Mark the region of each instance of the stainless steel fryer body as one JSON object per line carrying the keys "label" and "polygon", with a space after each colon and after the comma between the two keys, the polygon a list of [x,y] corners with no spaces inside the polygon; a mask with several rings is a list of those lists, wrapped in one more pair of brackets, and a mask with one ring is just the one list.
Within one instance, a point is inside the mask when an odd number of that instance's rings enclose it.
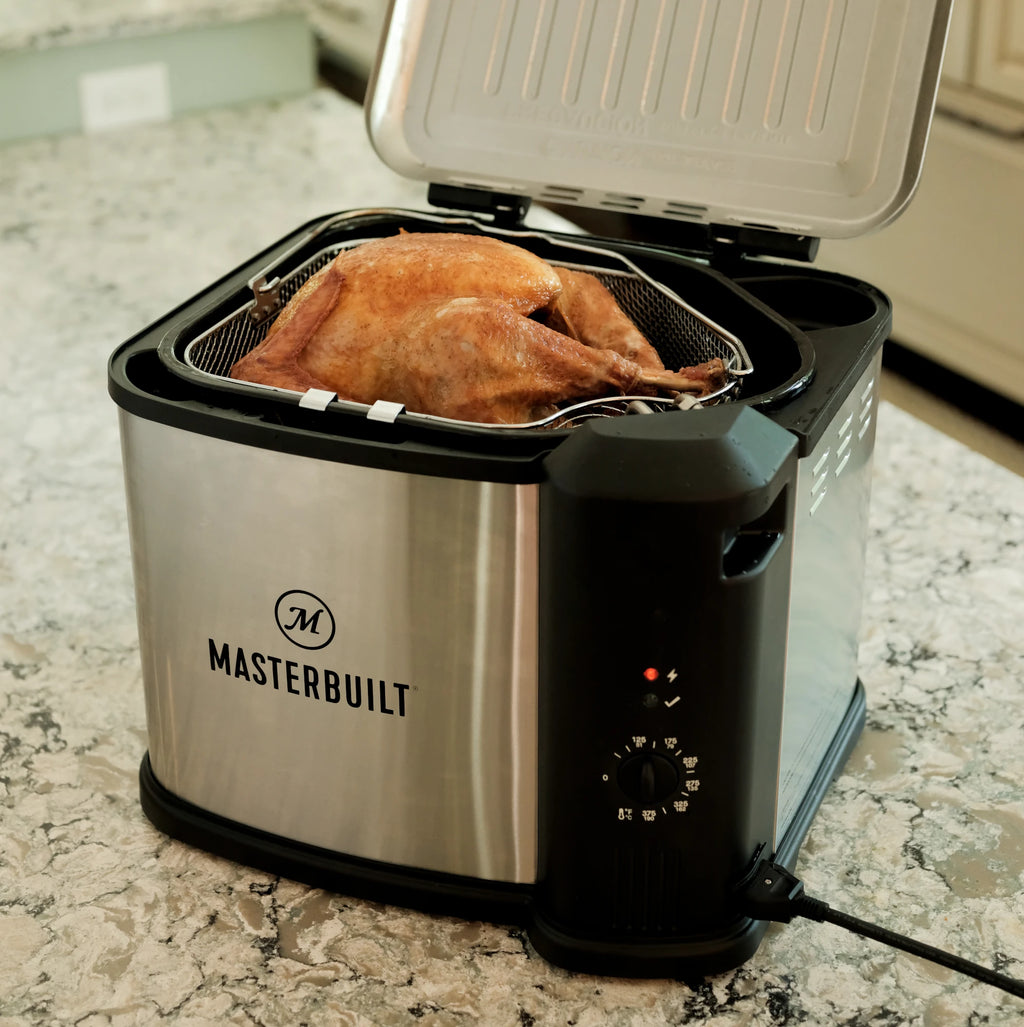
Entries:
{"label": "stainless steel fryer body", "polygon": [[121,419],[151,763],[158,780],[176,796],[230,820],[303,843],[366,858],[494,880],[530,882],[535,866],[536,738],[536,486],[453,480],[327,462],[207,437],[122,413]]}
{"label": "stainless steel fryer body", "polygon": [[812,450],[798,461],[794,540],[776,837],[777,845],[801,816],[801,807],[847,709],[858,674],[858,645],[860,632],[872,467],[881,362],[880,349],[853,385]]}
{"label": "stainless steel fryer body", "polygon": [[[538,486],[459,480],[331,462],[228,442],[120,411],[151,760],[156,777],[169,792],[203,810],[279,837],[364,859],[492,881],[530,884],[536,877]],[[799,818],[802,803],[845,714],[854,689],[879,356],[874,357],[811,453],[798,462],[787,664],[775,844]]]}

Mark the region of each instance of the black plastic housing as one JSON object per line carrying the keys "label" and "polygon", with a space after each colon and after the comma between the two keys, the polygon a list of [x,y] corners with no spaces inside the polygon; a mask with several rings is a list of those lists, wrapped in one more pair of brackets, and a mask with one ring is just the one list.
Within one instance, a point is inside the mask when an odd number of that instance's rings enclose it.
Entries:
{"label": "black plastic housing", "polygon": [[752,408],[720,405],[691,420],[657,417],[613,419],[576,433],[546,460],[547,479],[541,490],[539,639],[541,691],[539,711],[539,863],[532,937],[538,948],[573,966],[570,939],[676,944],[675,958],[691,944],[744,930],[730,903],[731,890],[756,848],[774,839],[777,770],[782,721],[796,459],[795,438]]}

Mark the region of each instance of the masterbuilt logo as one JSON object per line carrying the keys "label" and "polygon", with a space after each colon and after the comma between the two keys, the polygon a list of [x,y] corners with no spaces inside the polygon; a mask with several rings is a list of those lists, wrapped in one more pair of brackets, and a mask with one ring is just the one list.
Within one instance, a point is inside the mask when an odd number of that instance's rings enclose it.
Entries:
{"label": "masterbuilt logo", "polygon": [[324,648],[333,640],[336,628],[334,617],[326,603],[312,593],[302,590],[293,590],[280,595],[275,607],[275,618],[279,629],[290,642],[304,649],[315,650]]}
{"label": "masterbuilt logo", "polygon": [[[290,695],[332,706],[404,718],[407,712],[406,696],[412,687],[408,684],[344,671],[246,647],[210,637],[208,641],[209,669],[217,676],[223,675],[283,695]],[[280,595],[274,606],[274,619],[282,635],[294,646],[309,651],[322,650],[331,643],[336,634],[336,620],[329,606],[315,594],[305,590],[291,590]]]}

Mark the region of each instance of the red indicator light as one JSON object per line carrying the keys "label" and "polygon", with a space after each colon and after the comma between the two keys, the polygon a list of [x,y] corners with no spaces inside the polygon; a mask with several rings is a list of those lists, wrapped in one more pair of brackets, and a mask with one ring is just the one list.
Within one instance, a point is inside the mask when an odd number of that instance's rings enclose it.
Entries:
{"label": "red indicator light", "polygon": [[659,678],[659,671],[653,667],[649,667],[643,672],[643,676],[650,682],[653,682]]}

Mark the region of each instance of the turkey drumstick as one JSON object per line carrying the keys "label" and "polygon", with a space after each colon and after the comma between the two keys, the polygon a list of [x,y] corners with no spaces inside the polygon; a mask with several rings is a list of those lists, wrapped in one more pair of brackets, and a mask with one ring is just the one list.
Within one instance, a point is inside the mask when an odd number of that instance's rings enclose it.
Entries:
{"label": "turkey drumstick", "polygon": [[548,326],[565,333],[593,348],[611,350],[651,370],[664,370],[664,366],[657,352],[620,308],[612,295],[596,277],[585,272],[559,267],[555,269],[563,289],[554,301],[552,311],[546,322]]}

